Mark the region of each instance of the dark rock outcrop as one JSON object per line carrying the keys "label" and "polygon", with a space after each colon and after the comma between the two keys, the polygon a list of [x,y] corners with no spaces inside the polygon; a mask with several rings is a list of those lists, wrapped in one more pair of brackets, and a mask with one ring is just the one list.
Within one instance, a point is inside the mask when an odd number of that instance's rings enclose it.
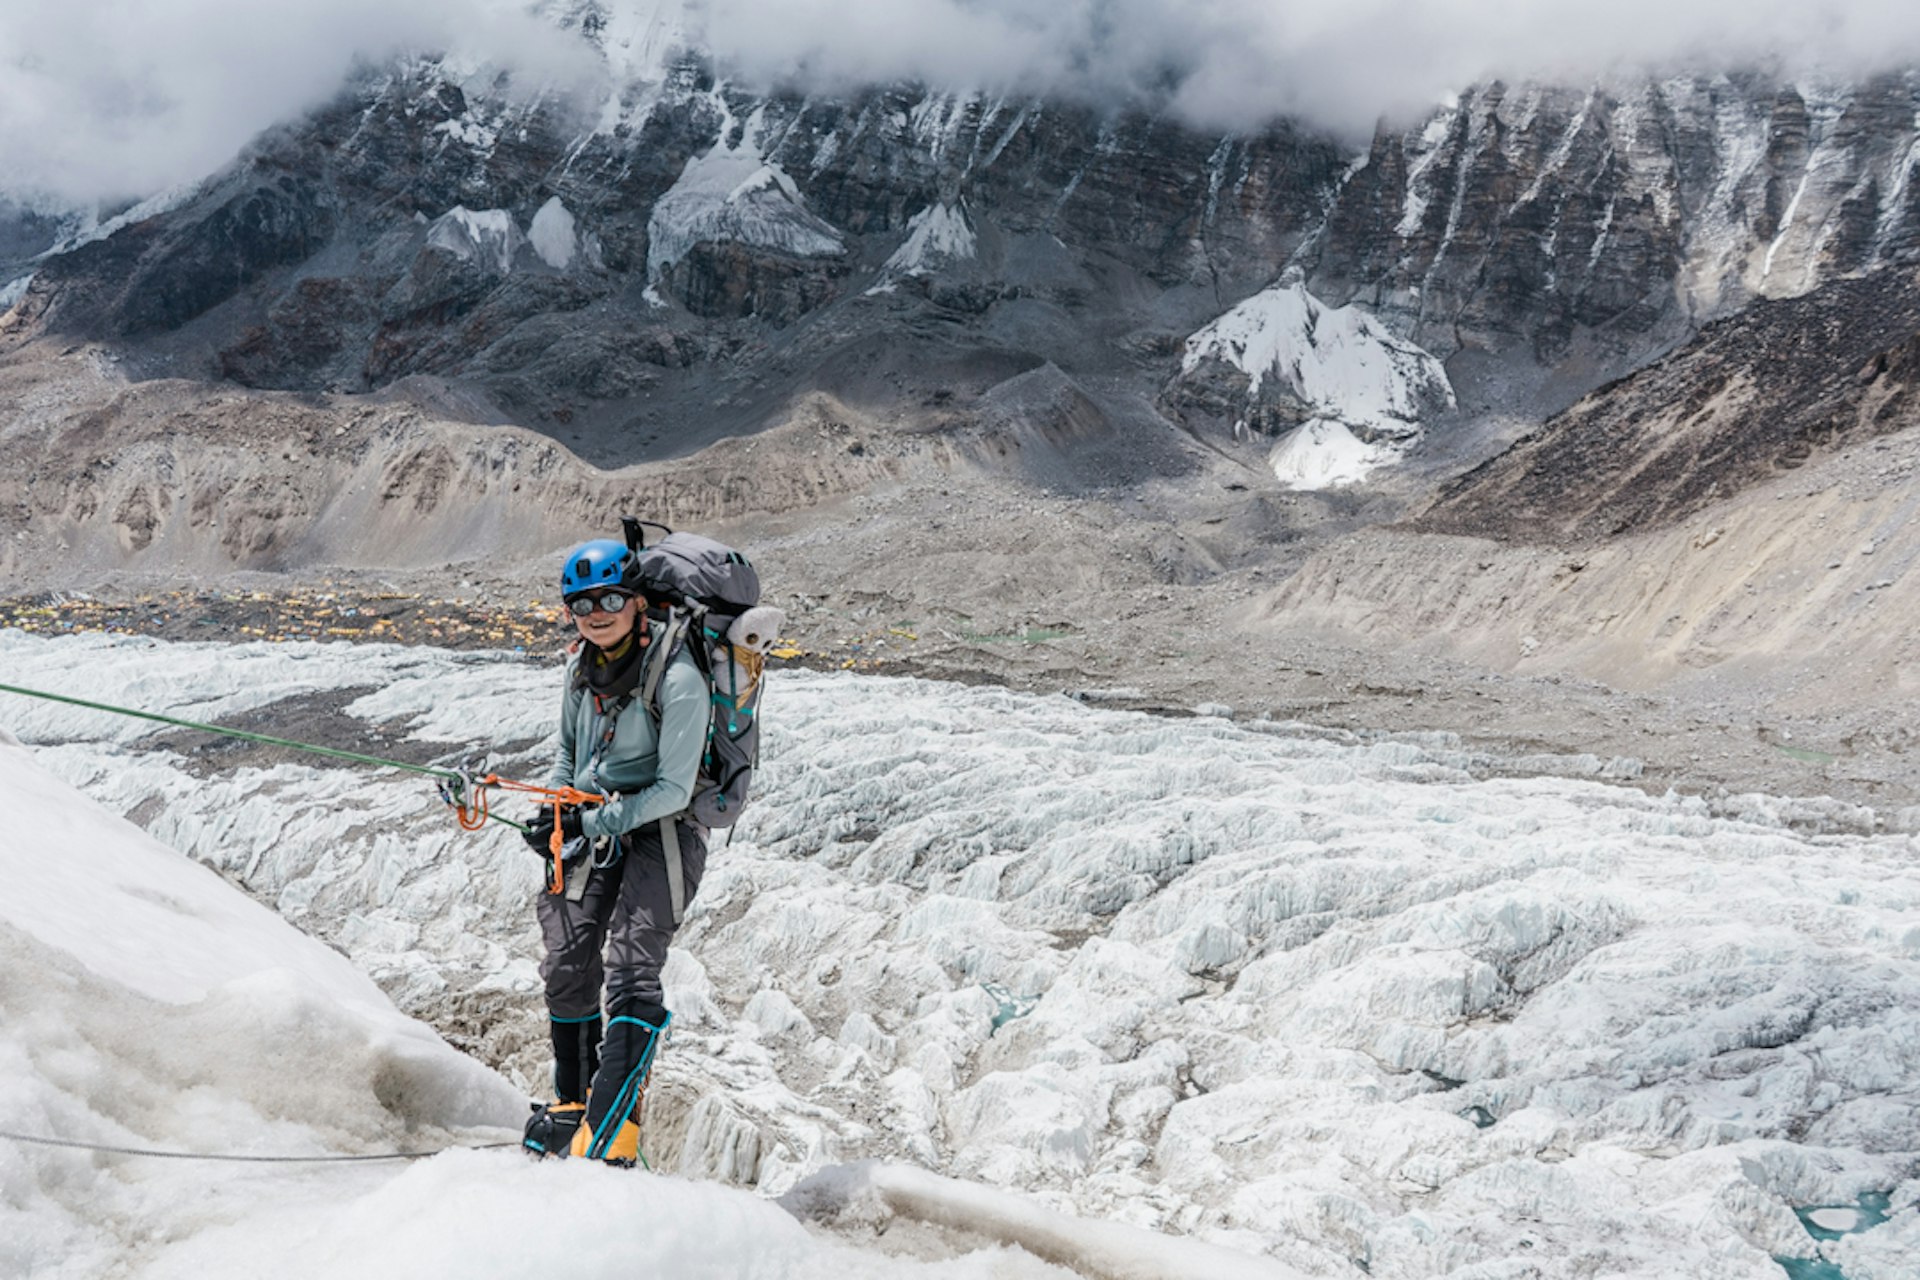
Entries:
{"label": "dark rock outcrop", "polygon": [[1625,380],[1598,390],[1525,441],[1445,486],[1414,527],[1427,531],[1550,543],[1603,539],[1672,524],[1761,481],[1804,464],[1815,452],[1920,425],[1920,282],[1911,271],[1888,269],[1862,279],[1836,282],[1799,299],[1765,300],[1706,328],[1699,341]]}
{"label": "dark rock outcrop", "polygon": [[54,299],[44,315],[53,328],[108,338],[136,337],[180,328],[279,268],[305,261],[328,243],[338,224],[339,206],[329,194],[296,174],[253,165],[215,185],[209,196],[171,215],[156,216],[50,260],[34,282]]}

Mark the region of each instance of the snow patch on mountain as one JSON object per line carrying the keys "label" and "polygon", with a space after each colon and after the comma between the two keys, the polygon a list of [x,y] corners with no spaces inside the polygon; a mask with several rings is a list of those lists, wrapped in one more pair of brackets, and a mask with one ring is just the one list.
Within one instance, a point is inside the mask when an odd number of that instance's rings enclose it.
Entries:
{"label": "snow patch on mountain", "polygon": [[489,121],[470,110],[467,114],[452,120],[445,121],[434,127],[435,131],[458,143],[478,156],[490,156],[498,144],[500,129],[498,121]]}
{"label": "snow patch on mountain", "polygon": [[952,264],[973,259],[976,254],[977,238],[964,204],[941,204],[929,205],[909,219],[907,237],[882,265],[879,282],[867,291],[869,295],[892,291],[895,282],[904,278],[926,275]]}
{"label": "snow patch on mountain", "polygon": [[1770,128],[1769,112],[1733,93],[1714,94],[1697,81],[1681,80],[1663,85],[1663,96],[1674,110],[1710,122],[1716,160],[1714,184],[1690,229],[1682,277],[1684,294],[1695,300],[1695,311],[1709,314],[1739,288],[1739,262],[1750,242],[1747,205],[1752,189],[1762,181]]}
{"label": "snow patch on mountain", "polygon": [[723,125],[720,138],[710,150],[689,160],[675,184],[656,201],[649,219],[649,280],[655,280],[695,244],[710,241],[730,241],[800,257],[833,256],[846,251],[841,234],[809,210],[798,188],[782,167],[766,160],[760,149],[757,113],[742,131],[737,146],[725,141],[730,128]]}
{"label": "snow patch on mountain", "polygon": [[18,304],[25,296],[33,278],[33,273],[28,273],[0,287],[0,314],[4,314]]}
{"label": "snow patch on mountain", "polygon": [[976,235],[963,205],[937,204],[928,207],[909,219],[909,236],[886,262],[884,269],[902,275],[922,273],[954,260],[972,259],[976,250]]}
{"label": "snow patch on mountain", "polygon": [[[1581,134],[1586,128],[1593,109],[1598,86],[1588,89],[1579,107],[1544,164],[1539,167],[1528,187],[1514,203],[1508,213],[1515,212],[1538,198],[1544,186],[1551,180],[1557,179],[1564,169]],[[1515,130],[1520,133],[1531,127],[1537,113],[1530,110],[1524,123]],[[1410,234],[1404,225],[1399,234]],[[1538,94],[1536,90],[1533,98],[1537,104]]]}
{"label": "snow patch on mountain", "polygon": [[575,219],[558,196],[553,196],[537,211],[530,225],[528,238],[536,254],[551,268],[564,271],[570,266],[578,250],[578,238]]}
{"label": "snow patch on mountain", "polygon": [[83,209],[78,216],[78,225],[65,237],[39,255],[42,260],[70,252],[84,245],[106,239],[122,229],[169,212],[186,204],[200,192],[203,182],[197,180],[175,184],[139,202],[102,222],[92,208]]}
{"label": "snow patch on mountain", "polygon": [[1276,478],[1287,488],[1314,490],[1330,488],[1361,482],[1374,470],[1400,458],[1403,449],[1391,443],[1369,443],[1358,438],[1340,421],[1314,418],[1292,431],[1269,451],[1268,464]]}
{"label": "snow patch on mountain", "polygon": [[1187,339],[1182,364],[1182,376],[1193,374],[1209,361],[1220,361],[1245,375],[1248,406],[1277,399],[1295,406],[1305,423],[1274,452],[1275,473],[1282,481],[1302,488],[1353,482],[1400,454],[1419,434],[1423,417],[1454,408],[1455,396],[1442,364],[1423,348],[1399,338],[1356,305],[1330,309],[1299,284],[1281,284],[1251,296]]}
{"label": "snow patch on mountain", "polygon": [[1432,196],[1427,175],[1435,162],[1443,153],[1443,145],[1450,137],[1458,111],[1457,104],[1427,120],[1417,140],[1408,146],[1411,155],[1408,161],[1405,198],[1395,234],[1403,238],[1417,235],[1424,222]]}
{"label": "snow patch on mountain", "polygon": [[695,0],[592,0],[579,11],[593,20],[593,41],[601,51],[614,84],[621,85],[658,79],[676,56],[705,46],[705,5]]}
{"label": "snow patch on mountain", "polygon": [[935,163],[944,161],[957,143],[968,120],[980,98],[975,91],[954,93],[929,93],[909,111],[909,127],[913,137],[924,145]]}
{"label": "snow patch on mountain", "polygon": [[574,0],[565,24],[583,29],[603,61],[606,91],[593,130],[578,141],[575,154],[595,138],[636,131],[662,104],[682,97],[686,85],[675,86],[674,70],[706,47],[706,6],[703,0]]}
{"label": "snow patch on mountain", "polygon": [[1920,167],[1920,112],[1916,112],[1913,138],[1893,162],[1890,171],[1890,187],[1874,232],[1875,257],[1886,257],[1891,241],[1905,222],[1908,192],[1916,169]]}
{"label": "snow patch on mountain", "polygon": [[1396,337],[1356,305],[1330,309],[1299,284],[1274,286],[1243,301],[1186,340],[1182,372],[1192,372],[1204,359],[1219,358],[1246,373],[1250,381],[1249,394],[1259,395],[1267,378],[1276,378],[1308,404],[1327,407],[1330,416],[1376,428],[1388,434],[1404,434],[1417,428],[1417,421],[1435,400],[1451,407],[1454,396],[1442,365],[1421,347]]}
{"label": "snow patch on mountain", "polygon": [[508,211],[501,209],[474,211],[462,206],[456,206],[432,222],[427,232],[427,244],[450,252],[464,260],[477,263],[494,274],[505,275],[510,273],[515,255],[527,240]]}

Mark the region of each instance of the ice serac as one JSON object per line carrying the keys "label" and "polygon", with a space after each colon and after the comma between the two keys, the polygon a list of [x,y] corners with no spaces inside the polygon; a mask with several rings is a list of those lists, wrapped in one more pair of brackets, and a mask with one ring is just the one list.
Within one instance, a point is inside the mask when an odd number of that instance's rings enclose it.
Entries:
{"label": "ice serac", "polygon": [[475,211],[457,205],[431,224],[427,234],[427,245],[450,252],[462,260],[475,263],[494,274],[505,275],[511,271],[515,254],[526,239],[507,210],[499,209]]}
{"label": "ice serac", "polygon": [[555,270],[566,270],[572,263],[578,248],[576,221],[559,197],[551,197],[536,213],[529,228],[529,241],[540,259]]}
{"label": "ice serac", "polygon": [[719,139],[708,150],[689,159],[674,184],[655,202],[648,221],[647,279],[656,288],[664,282],[691,311],[708,316],[757,314],[770,319],[789,319],[831,297],[830,274],[808,264],[808,260],[839,259],[847,248],[840,232],[812,212],[792,177],[761,150],[762,118],[757,114],[740,127],[734,142],[732,118],[724,116]]}
{"label": "ice serac", "polygon": [[0,314],[10,310],[24,297],[32,279],[32,274],[28,273],[0,287]]}
{"label": "ice serac", "polygon": [[809,211],[794,182],[778,165],[767,163],[756,149],[746,145],[730,146],[722,140],[704,154],[689,161],[678,182],[656,203],[650,222],[649,270],[655,277],[701,241],[730,241],[804,257],[839,254],[845,248],[839,234]]}
{"label": "ice serac", "polygon": [[1248,298],[1186,340],[1179,376],[1168,398],[1178,407],[1225,409],[1236,436],[1284,437],[1271,451],[1270,462],[1278,479],[1295,488],[1318,488],[1360,481],[1372,470],[1398,457],[1419,435],[1424,420],[1454,407],[1454,391],[1440,362],[1423,349],[1396,336],[1355,304],[1331,309],[1297,283],[1279,284]]}
{"label": "ice serac", "polygon": [[[1000,292],[991,267],[979,262],[979,237],[963,201],[931,204],[907,220],[907,236],[882,264],[876,282],[866,290],[867,297],[893,293],[905,282],[917,282],[923,291],[937,295],[942,302],[971,311],[981,310]],[[928,287],[938,279],[947,287],[935,290]],[[976,287],[970,299],[966,294],[970,284]]]}
{"label": "ice serac", "polygon": [[927,271],[949,261],[972,258],[975,254],[976,237],[963,205],[943,204],[931,205],[908,220],[909,236],[884,264],[883,271],[904,275]]}

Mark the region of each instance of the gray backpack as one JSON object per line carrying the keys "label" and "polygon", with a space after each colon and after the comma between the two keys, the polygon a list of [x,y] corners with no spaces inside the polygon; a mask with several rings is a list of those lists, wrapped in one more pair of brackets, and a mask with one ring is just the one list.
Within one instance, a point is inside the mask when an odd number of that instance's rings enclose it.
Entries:
{"label": "gray backpack", "polygon": [[643,700],[657,722],[659,677],[682,648],[692,654],[710,689],[711,711],[706,746],[687,814],[705,827],[733,827],[746,806],[759,747],[759,717],[765,657],[777,639],[784,620],[783,610],[761,605],[759,575],[746,557],[726,545],[696,534],[669,531],[653,546],[644,545],[645,522],[623,517],[626,540],[636,556],[636,587],[656,603],[670,606],[667,640],[659,649],[656,670],[646,681]]}

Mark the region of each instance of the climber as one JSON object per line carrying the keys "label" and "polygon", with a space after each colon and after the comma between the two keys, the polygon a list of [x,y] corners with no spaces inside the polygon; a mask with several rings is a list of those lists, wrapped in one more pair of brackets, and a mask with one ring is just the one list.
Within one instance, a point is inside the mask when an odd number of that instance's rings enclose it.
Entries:
{"label": "climber", "polygon": [[[545,949],[542,967],[554,1054],[553,1101],[535,1107],[522,1143],[533,1155],[581,1155],[628,1167],[637,1159],[643,1091],[669,1017],[660,976],[681,911],[697,891],[705,865],[707,829],[687,813],[708,735],[710,686],[676,627],[679,615],[641,591],[635,552],[616,540],[585,542],[567,555],[561,576],[562,595],[580,637],[563,682],[558,750],[548,784],[604,795],[606,803],[564,808],[560,817],[565,875],[560,892],[541,892],[536,903]],[[543,808],[525,837],[544,861],[556,821],[552,808]],[[670,884],[668,851],[677,847],[678,884]]]}

